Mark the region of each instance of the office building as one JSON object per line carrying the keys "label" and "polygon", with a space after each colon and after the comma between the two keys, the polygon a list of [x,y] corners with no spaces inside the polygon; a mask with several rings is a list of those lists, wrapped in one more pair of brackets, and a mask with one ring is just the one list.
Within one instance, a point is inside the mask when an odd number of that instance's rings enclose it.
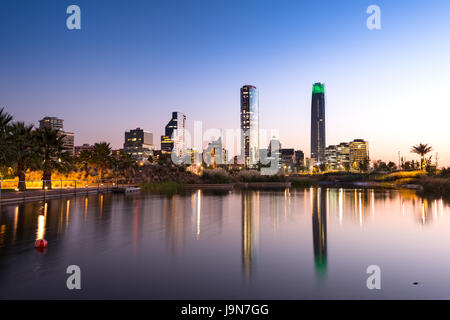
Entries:
{"label": "office building", "polygon": [[295,150],[295,163],[298,165],[303,165],[304,161],[304,152],[301,150]]}
{"label": "office building", "polygon": [[355,139],[355,140],[349,143],[350,154],[349,155],[350,163],[352,171],[353,170],[359,170],[361,169],[361,165],[365,165],[368,164],[369,160],[369,149],[368,142],[363,140],[364,139]]}
{"label": "office building", "polygon": [[350,148],[349,143],[340,143],[336,148],[336,166],[337,170],[342,171],[349,171],[350,167]]}
{"label": "office building", "polygon": [[281,161],[282,165],[289,167],[293,167],[295,163],[295,153],[294,149],[281,149]]}
{"label": "office building", "polygon": [[153,141],[153,134],[140,128],[136,128],[136,129],[125,132],[125,140],[123,150],[123,152],[129,154],[137,161],[146,161],[149,157],[153,155],[154,146]]}
{"label": "office building", "polygon": [[337,146],[335,145],[331,145],[325,148],[325,159],[327,166],[328,170],[337,170]]}
{"label": "office building", "polygon": [[47,116],[40,120],[39,121],[39,128],[49,128],[54,130],[58,130],[60,133],[64,135],[63,141],[64,143],[65,148],[66,146],[68,152],[72,155],[74,155],[74,133],[72,132],[63,131],[63,119],[60,119],[56,117],[49,117]]}
{"label": "office building", "polygon": [[186,117],[183,113],[177,112],[172,112],[172,118],[168,123],[165,128],[165,135],[161,136],[161,151],[164,153],[168,153],[175,152],[178,157],[183,157],[185,150],[185,135]]}
{"label": "office building", "polygon": [[325,161],[325,147],[326,143],[325,120],[325,85],[321,83],[314,83],[312,91],[311,114],[311,158],[316,164]]}
{"label": "office building", "polygon": [[39,121],[39,128],[44,128],[44,127],[56,130],[63,130],[63,119],[60,119],[56,117],[49,117],[47,116],[45,117]]}
{"label": "office building", "polygon": [[245,167],[256,167],[259,161],[259,101],[257,87],[249,85],[244,85],[240,90],[240,115],[241,137],[241,153],[244,157]]}

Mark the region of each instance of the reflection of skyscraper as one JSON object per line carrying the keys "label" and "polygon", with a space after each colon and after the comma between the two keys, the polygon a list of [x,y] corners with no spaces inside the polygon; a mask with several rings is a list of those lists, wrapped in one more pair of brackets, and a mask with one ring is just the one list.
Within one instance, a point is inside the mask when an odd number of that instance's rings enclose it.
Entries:
{"label": "reflection of skyscraper", "polygon": [[249,85],[245,85],[240,90],[240,95],[241,103],[240,107],[241,113],[241,153],[244,157],[246,166],[255,167],[259,160],[259,109],[258,92],[256,87]]}
{"label": "reflection of skyscraper", "polygon": [[259,232],[259,215],[260,211],[259,202],[259,193],[255,192],[244,192],[242,195],[242,254],[244,274],[245,277],[248,281],[252,270],[254,258],[258,246]]}
{"label": "reflection of skyscraper", "polygon": [[314,257],[315,263],[316,272],[319,277],[323,277],[327,271],[327,228],[326,195],[326,191],[319,188],[312,190],[312,216],[313,238]]}
{"label": "reflection of skyscraper", "polygon": [[321,162],[325,160],[325,147],[326,143],[325,128],[325,89],[324,84],[320,83],[314,83],[312,92],[311,115],[311,157],[314,162]]}

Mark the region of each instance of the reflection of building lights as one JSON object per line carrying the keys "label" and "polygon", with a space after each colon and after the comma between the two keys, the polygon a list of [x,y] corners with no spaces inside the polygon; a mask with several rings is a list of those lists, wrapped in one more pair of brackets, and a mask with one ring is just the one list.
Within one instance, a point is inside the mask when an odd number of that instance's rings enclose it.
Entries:
{"label": "reflection of building lights", "polygon": [[17,230],[18,220],[19,206],[16,206],[14,212],[14,232],[13,237],[15,241],[15,239]]}
{"label": "reflection of building lights", "polygon": [[45,234],[46,221],[47,209],[48,204],[46,202],[44,205],[44,214],[38,216],[38,225],[36,235],[36,240],[44,238]]}
{"label": "reflection of building lights", "polygon": [[425,224],[426,220],[425,219],[425,205],[426,204],[422,203],[422,224]]}
{"label": "reflection of building lights", "polygon": [[198,190],[197,195],[197,204],[196,221],[196,230],[197,240],[200,235],[200,231],[201,213],[201,190]]}
{"label": "reflection of building lights", "polygon": [[362,197],[361,199],[362,195],[361,190],[359,193],[359,222],[361,227],[362,225]]}

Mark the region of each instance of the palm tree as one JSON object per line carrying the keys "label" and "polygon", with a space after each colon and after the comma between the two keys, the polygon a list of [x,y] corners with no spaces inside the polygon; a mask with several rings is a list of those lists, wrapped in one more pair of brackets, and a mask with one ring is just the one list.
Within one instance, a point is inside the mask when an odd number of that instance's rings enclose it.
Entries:
{"label": "palm tree", "polygon": [[8,146],[7,155],[9,161],[13,169],[14,175],[19,178],[19,182],[18,187],[20,191],[26,191],[25,176],[27,170],[36,168],[38,149],[35,136],[33,133],[33,125],[27,125],[23,122],[14,122],[7,130],[6,142]]}
{"label": "palm tree", "polygon": [[94,146],[92,153],[91,163],[93,163],[97,168],[99,172],[100,180],[101,181],[103,180],[103,176],[104,170],[105,170],[111,167],[112,158],[111,155],[111,148],[109,143],[103,142],[99,142],[101,143],[95,143]]}
{"label": "palm tree", "polygon": [[421,159],[421,169],[425,171],[426,167],[425,155],[431,151],[432,151],[432,147],[427,144],[425,144],[419,143],[418,145],[414,146],[411,148],[411,152],[420,155]]}
{"label": "palm tree", "polygon": [[12,119],[11,115],[4,111],[4,108],[1,108],[0,111],[0,164],[1,166],[5,166],[7,161],[7,140],[6,138],[7,130]]}
{"label": "palm tree", "polygon": [[92,161],[93,152],[89,150],[82,150],[79,154],[77,160],[78,163],[82,164],[85,174],[85,178],[86,180],[89,174],[89,163],[93,162]]}
{"label": "palm tree", "polygon": [[61,171],[67,169],[71,163],[71,156],[65,144],[64,140],[66,137],[61,131],[46,127],[36,130],[35,134],[38,143],[39,151],[40,168],[43,172],[42,178],[43,182],[43,189],[46,187],[52,190],[51,178],[53,171],[57,170]]}
{"label": "palm tree", "polygon": [[115,164],[116,168],[119,172],[123,178],[125,178],[126,182],[128,183],[130,179],[130,178],[135,176],[138,169],[138,165],[135,159],[129,154],[121,154],[119,158],[115,159]]}

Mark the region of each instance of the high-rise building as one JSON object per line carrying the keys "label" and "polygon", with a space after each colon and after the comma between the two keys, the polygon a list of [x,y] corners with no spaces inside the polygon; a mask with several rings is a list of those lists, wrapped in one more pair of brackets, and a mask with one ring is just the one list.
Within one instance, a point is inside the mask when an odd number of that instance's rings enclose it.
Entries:
{"label": "high-rise building", "polygon": [[304,160],[304,152],[301,150],[295,150],[295,160],[296,164],[303,164]]}
{"label": "high-rise building", "polygon": [[311,157],[315,163],[319,163],[325,161],[325,147],[326,143],[325,120],[325,85],[321,83],[314,83],[312,91],[311,114]]}
{"label": "high-rise building", "polygon": [[39,128],[49,128],[55,130],[59,130],[60,133],[64,135],[64,145],[67,149],[70,154],[74,156],[74,133],[72,132],[63,131],[63,119],[60,119],[56,117],[49,117],[47,116],[40,120],[39,121]]}
{"label": "high-rise building", "polygon": [[184,156],[185,142],[185,131],[186,117],[183,113],[177,112],[172,112],[172,118],[168,123],[165,128],[165,135],[161,136],[161,151],[164,153],[168,153],[175,152],[177,156],[182,157]]}
{"label": "high-rise building", "polygon": [[136,129],[125,132],[125,138],[123,152],[129,154],[138,161],[146,161],[149,157],[153,155],[154,146],[153,141],[153,134],[140,128],[136,128]]}
{"label": "high-rise building", "polygon": [[336,170],[337,168],[337,146],[335,145],[331,145],[325,148],[325,159],[327,166],[328,169],[331,170]]}
{"label": "high-rise building", "polygon": [[289,167],[293,167],[295,163],[295,150],[293,149],[281,149],[281,163],[286,166]]}
{"label": "high-rise building", "polygon": [[244,85],[240,90],[240,113],[241,135],[241,154],[244,156],[245,166],[250,167],[255,167],[259,161],[259,101],[257,87],[249,85]]}
{"label": "high-rise building", "polygon": [[43,128],[46,127],[52,129],[59,130],[63,130],[63,119],[60,119],[56,117],[49,117],[47,116],[45,117],[39,121],[39,128]]}
{"label": "high-rise building", "polygon": [[369,149],[368,142],[363,140],[364,139],[355,139],[355,140],[349,143],[350,153],[349,155],[351,167],[352,170],[360,170],[362,165],[368,164],[369,160]]}
{"label": "high-rise building", "polygon": [[203,160],[207,159],[206,160],[210,163],[205,164],[210,165],[215,168],[218,165],[226,165],[228,161],[227,160],[227,152],[225,148],[223,148],[222,139],[220,136],[218,139],[209,143],[207,147],[204,151]]}
{"label": "high-rise building", "polygon": [[350,148],[349,143],[341,143],[337,145],[336,156],[336,164],[337,170],[342,171],[348,171],[350,168]]}

